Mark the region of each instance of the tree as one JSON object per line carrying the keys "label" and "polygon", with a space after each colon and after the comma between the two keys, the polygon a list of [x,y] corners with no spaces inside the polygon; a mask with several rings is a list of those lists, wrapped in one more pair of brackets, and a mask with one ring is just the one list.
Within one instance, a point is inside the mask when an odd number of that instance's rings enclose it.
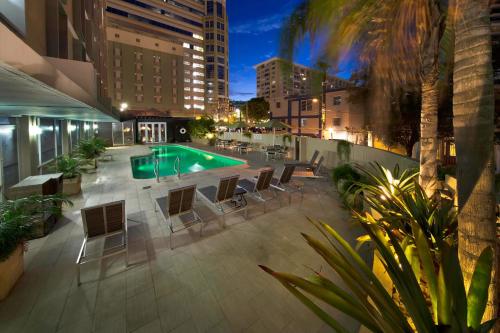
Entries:
{"label": "tree", "polygon": [[248,119],[258,122],[264,120],[269,119],[269,109],[270,107],[268,102],[263,98],[253,98],[248,101],[246,105],[242,110],[243,113],[247,115]]}
{"label": "tree", "polygon": [[215,122],[212,117],[205,115],[201,117],[202,118],[191,120],[189,121],[188,126],[190,135],[196,138],[203,138],[209,133],[213,133],[215,130]]}
{"label": "tree", "polygon": [[457,0],[457,8],[455,22],[455,43],[453,85],[453,121],[457,155],[457,170],[459,213],[458,239],[460,260],[466,285],[470,285],[474,264],[482,250],[488,246],[497,249],[494,261],[493,277],[490,288],[488,305],[484,320],[492,318],[497,314],[498,301],[497,297],[498,251],[496,240],[494,171],[494,97],[491,36],[488,0]]}
{"label": "tree", "polygon": [[349,52],[358,54],[360,61],[371,65],[380,90],[379,100],[384,96],[390,99],[394,85],[398,88],[405,85],[411,88],[419,86],[422,93],[421,122],[420,139],[421,144],[420,165],[420,182],[429,195],[433,195],[437,185],[437,152],[438,148],[437,137],[438,113],[439,45],[445,30],[445,19],[448,9],[447,5],[437,0],[411,1],[397,0],[393,1],[359,0],[305,0],[292,13],[283,31],[282,55],[291,61],[296,44],[308,34],[314,39],[319,35],[326,40],[325,53],[330,61],[336,64]]}

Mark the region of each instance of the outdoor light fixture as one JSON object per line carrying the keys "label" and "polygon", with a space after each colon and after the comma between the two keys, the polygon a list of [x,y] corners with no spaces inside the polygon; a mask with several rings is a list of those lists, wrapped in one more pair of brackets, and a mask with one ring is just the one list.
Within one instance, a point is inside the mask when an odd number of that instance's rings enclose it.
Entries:
{"label": "outdoor light fixture", "polygon": [[124,102],[120,104],[120,110],[121,112],[125,111],[128,107],[128,104]]}
{"label": "outdoor light fixture", "polygon": [[334,129],[330,127],[329,129],[330,139],[334,139],[333,138]]}
{"label": "outdoor light fixture", "polygon": [[77,127],[74,125],[70,124],[69,126],[68,124],[68,132],[72,132],[76,130]]}
{"label": "outdoor light fixture", "polygon": [[316,98],[312,99],[313,104],[314,103],[317,103],[319,100]]}
{"label": "outdoor light fixture", "polygon": [[38,135],[42,134],[43,131],[42,128],[36,125],[31,125],[29,128],[29,134],[32,136]]}
{"label": "outdoor light fixture", "polygon": [[97,130],[99,127],[97,123],[96,123],[94,124],[93,124],[92,128],[95,130]]}
{"label": "outdoor light fixture", "polygon": [[86,131],[90,129],[90,125],[86,124],[84,124],[84,130],[86,130]]}
{"label": "outdoor light fixture", "polygon": [[195,119],[197,120],[201,120],[201,116],[196,116]]}
{"label": "outdoor light fixture", "polygon": [[0,126],[0,135],[8,135],[12,133],[14,131],[15,127],[14,125],[2,125],[4,126]]}

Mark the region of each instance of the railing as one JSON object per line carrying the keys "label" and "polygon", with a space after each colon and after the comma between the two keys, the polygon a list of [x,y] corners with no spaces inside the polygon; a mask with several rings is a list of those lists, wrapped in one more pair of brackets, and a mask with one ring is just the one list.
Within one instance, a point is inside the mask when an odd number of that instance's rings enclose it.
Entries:
{"label": "railing", "polygon": [[[175,161],[174,164],[174,170],[177,174],[178,179],[180,179],[181,175],[180,168],[180,158],[181,157],[177,156]],[[176,167],[177,164],[177,169]]]}
{"label": "railing", "polygon": [[159,165],[160,164],[159,159],[157,156],[155,159],[154,170],[154,171],[156,178],[156,182],[158,183],[160,182],[160,178]]}

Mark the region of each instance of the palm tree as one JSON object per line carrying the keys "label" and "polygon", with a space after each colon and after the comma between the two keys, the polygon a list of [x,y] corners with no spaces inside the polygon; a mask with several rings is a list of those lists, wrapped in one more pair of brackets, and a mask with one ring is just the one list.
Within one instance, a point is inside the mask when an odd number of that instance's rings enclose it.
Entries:
{"label": "palm tree", "polygon": [[[470,284],[474,263],[482,250],[488,246],[497,249],[494,264],[498,266],[498,250],[496,242],[494,173],[494,98],[491,37],[488,0],[457,0],[457,11],[455,21],[455,38],[453,98],[454,130],[457,152],[457,171],[459,208],[458,227],[459,255],[466,285]],[[490,287],[489,300],[485,318],[493,318],[496,313],[498,304],[498,291],[496,286],[498,267],[493,268],[494,275]]]}
{"label": "palm tree", "polygon": [[[363,64],[370,66],[385,99],[388,102],[394,89],[413,87],[416,91],[419,87],[422,93],[421,124],[420,182],[428,195],[434,195],[437,183],[437,132],[439,95],[438,91],[439,71],[439,50],[440,42],[445,30],[445,20],[448,9],[447,2],[436,0],[410,1],[397,0],[305,0],[294,11],[283,27],[282,55],[291,61],[296,44],[308,34],[313,40],[318,39],[325,40],[325,55],[331,62],[336,64],[349,52],[356,52]],[[383,107],[375,107],[373,111],[378,112]],[[377,117],[383,120],[384,114]],[[380,95],[377,100],[382,100]]]}

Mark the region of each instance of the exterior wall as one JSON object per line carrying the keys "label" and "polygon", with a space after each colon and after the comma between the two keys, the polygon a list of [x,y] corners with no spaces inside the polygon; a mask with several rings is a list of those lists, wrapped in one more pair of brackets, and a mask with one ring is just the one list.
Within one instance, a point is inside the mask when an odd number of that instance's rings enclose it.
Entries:
{"label": "exterior wall", "polygon": [[[180,64],[184,64],[184,77],[182,88],[184,95],[182,103],[185,111],[189,109],[193,117],[206,111],[213,112],[222,106],[227,109],[229,92],[228,85],[228,25],[225,0],[216,0],[198,1],[192,0],[178,1],[160,1],[146,0],[136,1],[108,0],[106,10],[106,26],[138,34],[143,38],[147,36],[155,39],[160,42],[169,42],[181,45],[183,60]],[[217,78],[218,58],[222,57],[223,75],[221,79]],[[145,102],[141,107],[145,109],[152,109],[158,106],[154,103]],[[207,67],[209,54],[212,60],[211,65],[216,67],[209,75]],[[218,9],[222,9],[222,18],[218,14]],[[213,13],[208,13],[208,8],[213,8]],[[207,40],[207,33],[214,38]],[[111,67],[111,60],[108,60],[108,67]],[[115,97],[114,104],[119,104]],[[216,23],[223,23],[224,29],[220,25]],[[145,81],[149,78],[145,75]],[[173,112],[172,116],[177,116]],[[219,92],[219,83],[221,87]]]}
{"label": "exterior wall", "polygon": [[[364,112],[360,105],[355,105],[349,102],[349,92],[344,89],[341,90],[327,91],[325,95],[325,116],[323,137],[327,139],[334,139],[345,140],[362,143],[357,140],[362,133],[363,128],[365,127]],[[353,137],[353,133],[359,133],[358,138]]]}
{"label": "exterior wall", "polygon": [[[350,162],[363,165],[367,165],[372,162],[377,162],[392,170],[397,163],[401,169],[414,168],[418,168],[418,161],[393,153],[370,147],[352,144],[351,151]],[[300,149],[301,160],[305,161],[309,161],[316,150],[320,151],[320,155],[325,157],[325,168],[332,168],[337,166],[339,162],[337,152],[337,140],[323,140],[315,138],[305,137],[300,137],[301,144]],[[254,143],[264,147],[272,144],[273,134],[262,134],[258,135],[254,134],[250,140],[243,136],[241,141]],[[221,138],[228,139],[240,140],[240,133],[225,133]],[[276,139],[276,144],[282,144],[281,136],[277,134]],[[297,136],[292,136],[292,146],[294,149],[294,143]]]}
{"label": "exterior wall", "polygon": [[113,97],[113,104],[118,108],[122,102],[126,102],[131,110],[141,110],[153,108],[160,111],[182,112],[184,101],[184,77],[183,50],[182,45],[154,39],[114,28],[108,28],[108,59],[113,60],[108,69],[108,76],[114,80],[109,89]]}

